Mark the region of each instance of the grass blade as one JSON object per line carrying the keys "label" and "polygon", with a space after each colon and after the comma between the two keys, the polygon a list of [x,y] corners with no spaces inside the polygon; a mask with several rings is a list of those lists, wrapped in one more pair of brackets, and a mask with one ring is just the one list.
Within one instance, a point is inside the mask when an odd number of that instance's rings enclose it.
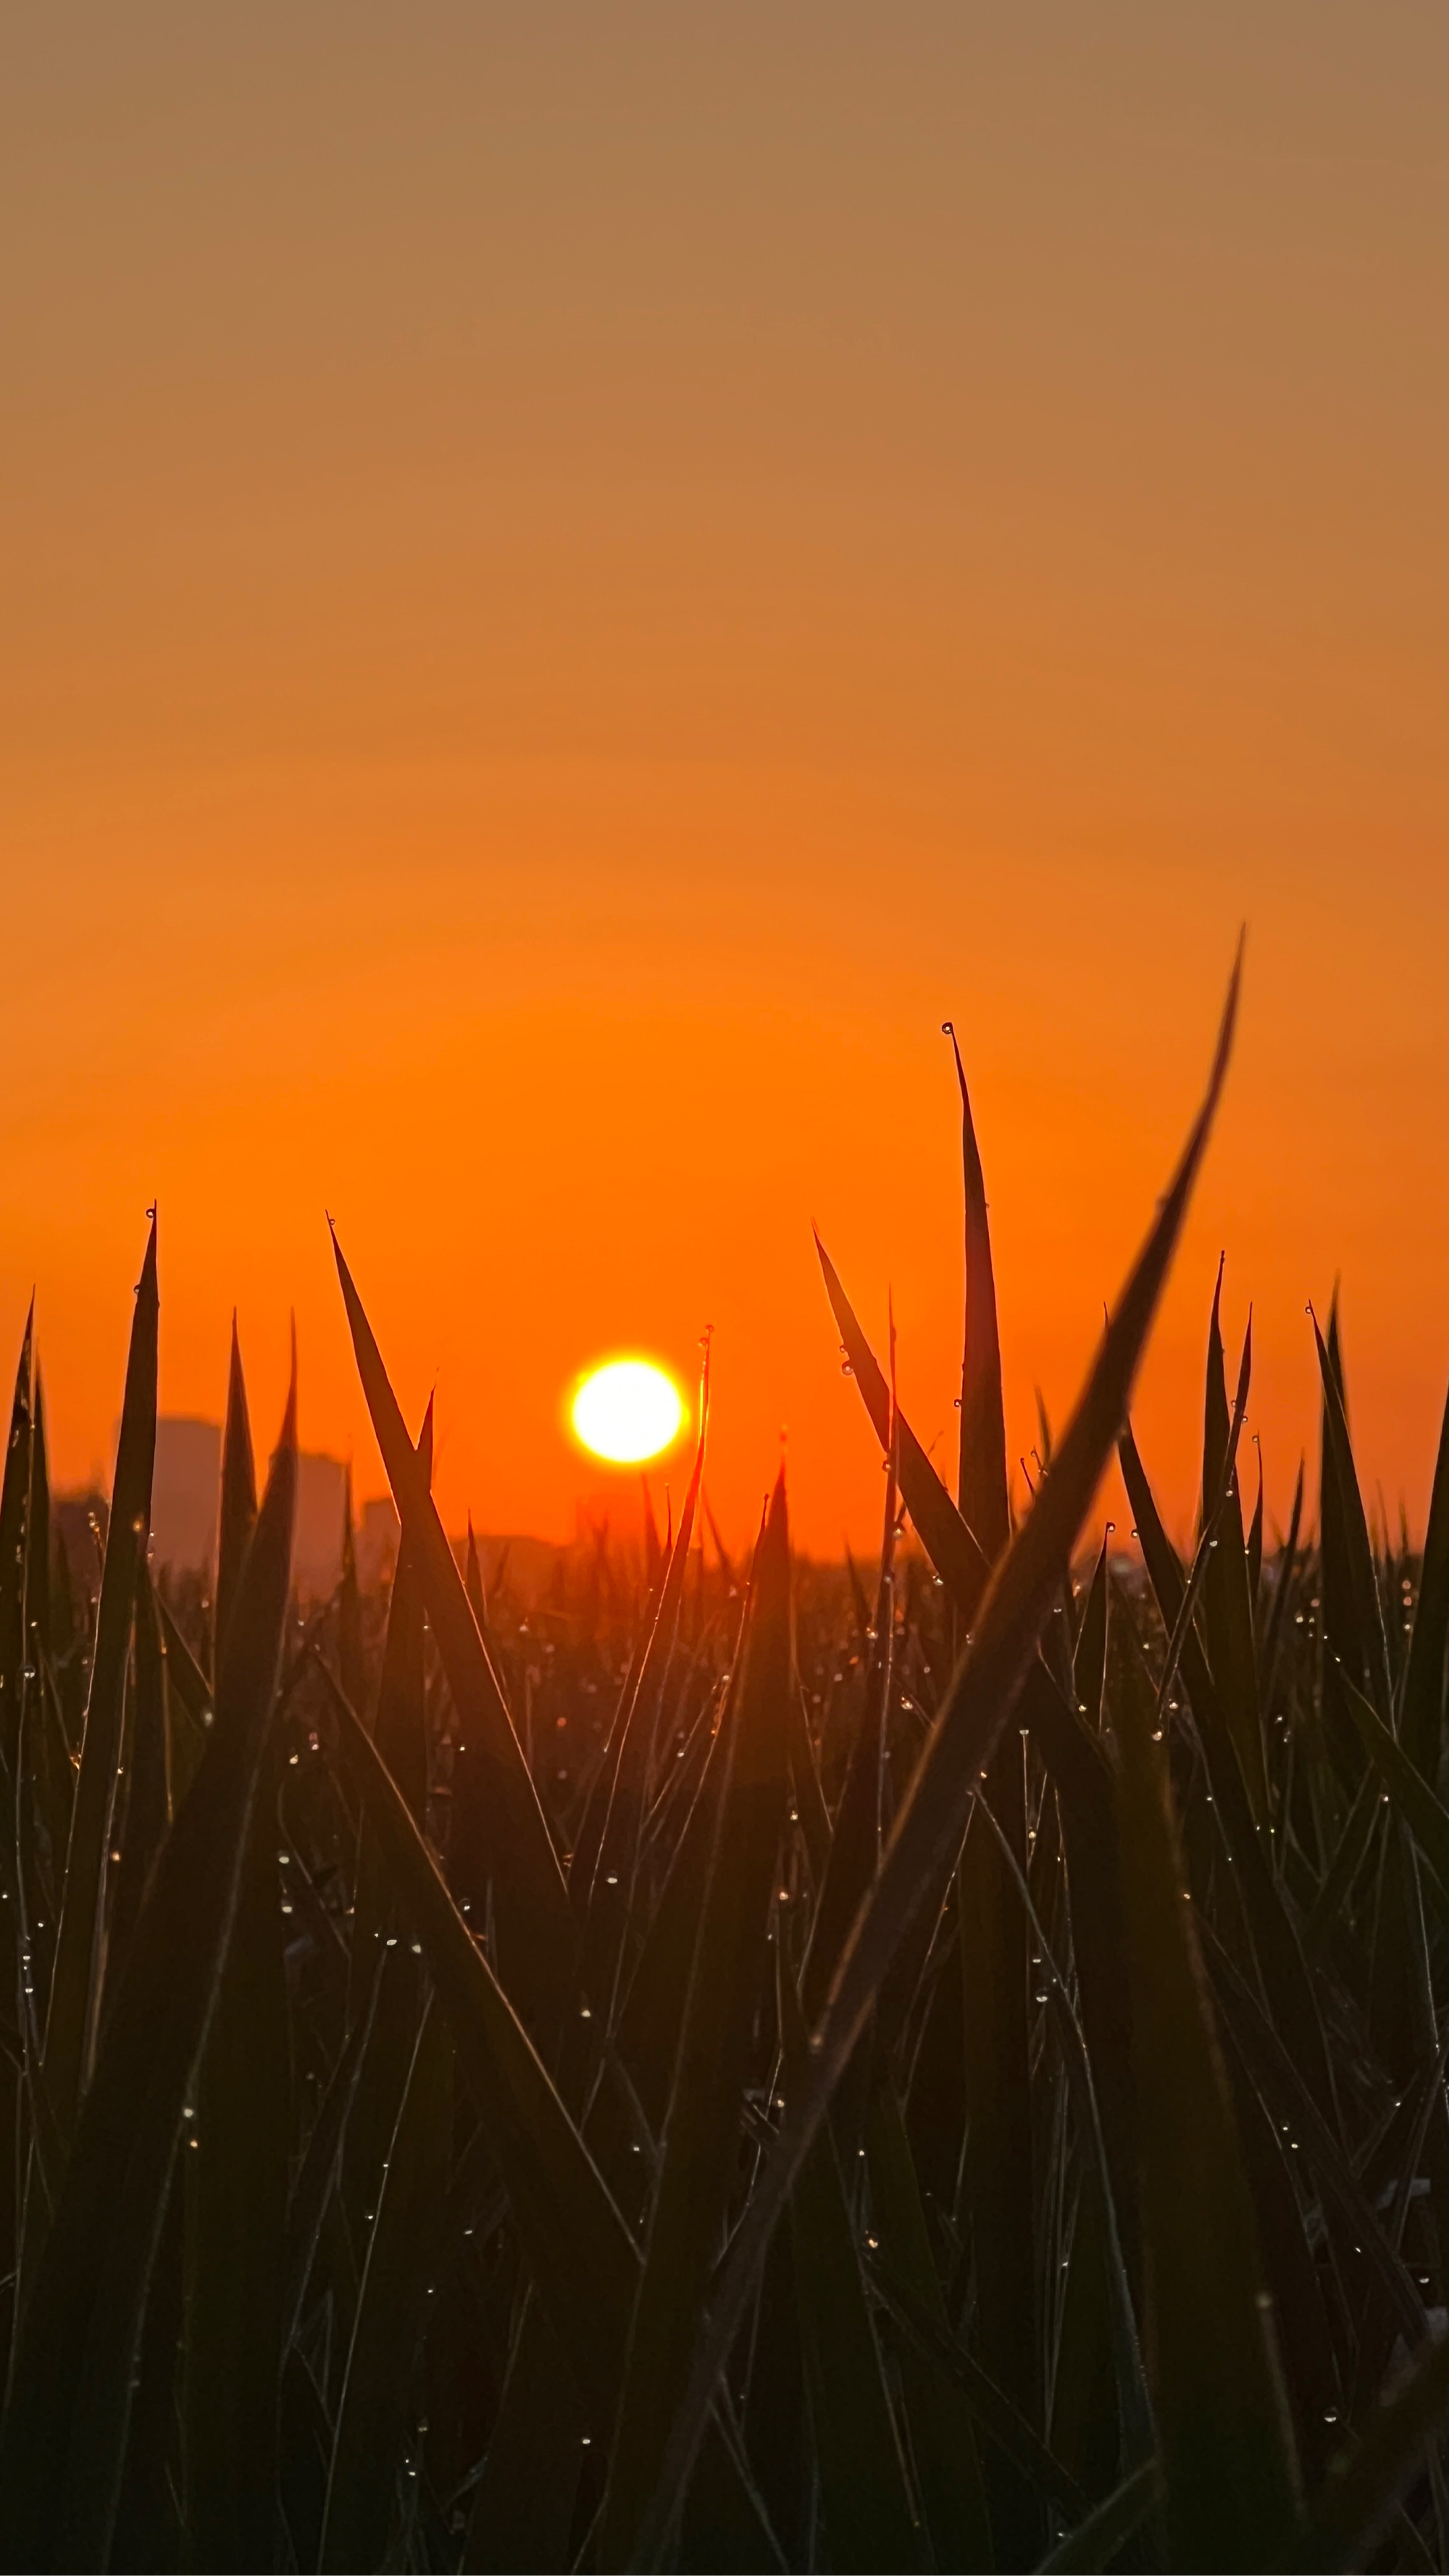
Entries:
{"label": "grass blade", "polygon": [[1131,1387],[1169,1267],[1225,1077],[1237,1005],[1240,963],[1234,970],[1206,1096],[1052,1467],[992,1580],[976,1626],[898,1815],[875,1888],[858,1922],[811,2043],[811,2065],[739,2234],[676,2415],[663,2471],[639,2541],[644,2564],[656,2563],[708,2414],[716,2377],[750,2295],[764,2251],[893,1959],[915,1922],[923,1888],[937,1884],[941,1862],[958,1846],[974,1788],[1028,1673],[1039,1635],[1128,1406]]}
{"label": "grass blade", "polygon": [[755,1569],[755,1594],[742,1683],[734,1699],[710,1865],[630,2340],[599,2541],[599,2566],[620,2566],[655,2483],[680,2378],[687,2366],[712,2264],[718,2254],[739,2158],[739,2127],[761,1978],[769,1953],[764,1941],[789,1783],[788,1704],[793,1686],[788,1518],[783,1477],[777,1483]]}
{"label": "grass blade", "polygon": [[0,2547],[10,2567],[104,2566],[121,2480],[136,2354],[188,2085],[214,2002],[231,1932],[247,1820],[273,1709],[287,1605],[296,1478],[295,1382],[243,1579],[234,1638],[222,1669],[214,1723],[193,1789],[159,1856],[127,1960],[108,2001],[93,2079],[84,2100],[57,2209],[25,2318],[9,2404],[0,2431]]}
{"label": "grass blade", "polygon": [[422,1588],[456,1711],[454,1799],[460,1796],[456,1765],[475,1766],[481,1776],[472,1811],[485,1822],[493,1865],[500,1971],[525,2014],[541,2030],[554,2031],[573,1989],[577,1940],[567,1892],[542,1809],[421,1465],[409,1435],[348,1268],[334,1234],[334,1252],[361,1382],[403,1529],[416,1553]]}
{"label": "grass blade", "polygon": [[1407,1754],[1427,1782],[1437,1783],[1442,1759],[1446,1649],[1449,1644],[1449,1401],[1446,1397],[1419,1576],[1418,1594],[1399,1709],[1399,1737]]}
{"label": "grass blade", "polygon": [[485,2124],[509,2192],[524,2258],[562,2346],[599,2412],[612,2413],[637,2278],[638,2253],[585,2145],[485,1955],[472,1937],[403,1799],[364,1728],[328,1674],[344,1755],[401,1903],[420,1941],[438,2002],[452,2036],[459,2068]]}
{"label": "grass blade", "polygon": [[235,1310],[232,1321],[218,1522],[217,1562],[213,1614],[213,1670],[218,1672],[228,1623],[257,1512],[254,1457]]}
{"label": "grass blade", "polygon": [[950,1037],[961,1099],[965,1254],[965,1314],[961,1381],[958,1509],[988,1562],[993,1564],[1008,1542],[1009,1518],[1004,1412],[996,1295],[983,1171],[962,1060],[953,1023],[946,1022],[943,1031]]}
{"label": "grass blade", "polygon": [[[1211,1529],[1213,1542],[1205,1571],[1203,1602],[1208,1658],[1221,1707],[1236,1750],[1256,1826],[1265,1827],[1269,1814],[1252,1611],[1251,1577],[1242,1519],[1239,1472],[1235,1458],[1229,1463],[1231,1429],[1224,1374],[1225,1360],[1220,1324],[1222,1267],[1220,1263],[1211,1312],[1206,1379],[1201,1511],[1204,1534]],[[1245,1336],[1237,1417],[1240,1422],[1251,1366],[1251,1316]]]}
{"label": "grass blade", "polygon": [[1254,2215],[1198,1951],[1163,1749],[1152,1742],[1152,1699],[1140,1684],[1124,1688],[1117,1705],[1124,1891],[1131,1985],[1140,2149],[1140,2199],[1146,2267],[1146,2346],[1165,2485],[1165,2521],[1171,2565],[1180,2568],[1255,2569],[1277,2533],[1290,2528],[1298,2504],[1291,2439],[1274,2352]]}
{"label": "grass blade", "polygon": [[88,2073],[101,1997],[103,1966],[102,1908],[115,1799],[137,1579],[149,1532],[155,1437],[158,1329],[157,1228],[154,1213],[136,1295],[92,1664],[45,2041],[46,2081],[62,2135],[69,2138]]}
{"label": "grass blade", "polygon": [[452,2052],[445,2016],[433,2005],[424,2010],[369,2242],[334,2441],[319,2558],[322,2570],[372,2569],[384,2565],[392,2540],[408,2384],[396,2369],[396,2354],[411,2349],[440,2243],[450,2139]]}

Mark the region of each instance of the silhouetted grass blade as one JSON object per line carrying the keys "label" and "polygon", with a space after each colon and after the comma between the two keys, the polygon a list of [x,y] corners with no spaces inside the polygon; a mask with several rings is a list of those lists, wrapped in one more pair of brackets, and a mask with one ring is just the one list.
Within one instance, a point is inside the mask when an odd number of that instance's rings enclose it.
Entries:
{"label": "silhouetted grass blade", "polygon": [[707,2414],[715,2379],[749,2295],[763,2252],[893,1959],[913,1926],[924,1889],[936,1885],[942,1861],[959,1845],[973,1791],[1021,1688],[1083,1519],[1126,1415],[1131,1386],[1174,1250],[1225,1077],[1237,1004],[1240,964],[1234,968],[1207,1094],[1049,1473],[990,1583],[970,1645],[959,1666],[896,1819],[878,1879],[858,1922],[811,2044],[811,2068],[741,2227],[676,2417],[663,2473],[641,2537],[644,2562],[655,2563]]}
{"label": "silhouetted grass blade", "polygon": [[[1220,1264],[1211,1313],[1206,1378],[1202,1489],[1202,1527],[1213,1526],[1203,1590],[1204,1617],[1210,1667],[1245,1782],[1255,1824],[1261,1829],[1268,1821],[1268,1795],[1259,1704],[1250,1571],[1242,1519],[1237,1463],[1227,1467],[1230,1421],[1224,1376],[1225,1359],[1220,1326],[1222,1268]],[[1240,1400],[1245,1402],[1251,1363],[1251,1318],[1246,1331],[1240,1381]]]}
{"label": "silhouetted grass blade", "polygon": [[[986,1556],[965,1522],[904,1415],[899,1422],[899,1474],[902,1496],[921,1539],[965,1620],[970,1620],[985,1588],[990,1569]],[[838,1275],[817,1233],[814,1239],[829,1300],[850,1366],[883,1452],[891,1445],[890,1389],[847,1298]]]}
{"label": "silhouetted grass blade", "polygon": [[961,1381],[958,1498],[960,1512],[989,1563],[995,1563],[1009,1536],[1008,1484],[997,1306],[984,1177],[961,1054],[953,1025],[948,1023],[961,1100],[965,1255],[965,1314]]}
{"label": "silhouetted grass blade", "polygon": [[474,1805],[491,1836],[501,1973],[526,2014],[552,2030],[572,1993],[576,1944],[573,1917],[546,1822],[436,1508],[340,1247],[334,1238],[334,1253],[362,1384],[405,1536],[416,1552],[419,1576],[455,1707],[455,1759],[480,1766],[485,1778]]}
{"label": "silhouetted grass blade", "polygon": [[1124,1895],[1130,1966],[1140,2154],[1140,2203],[1146,2262],[1146,2349],[1165,2480],[1168,2563],[1181,2570],[1260,2567],[1265,2534],[1290,2530],[1296,2507],[1295,2475],[1254,2219],[1195,1937],[1164,1752],[1152,1740],[1152,1702],[1129,1681],[1117,1701]]}
{"label": "silhouetted grass blade", "polygon": [[571,2118],[484,1954],[468,1930],[404,1801],[365,1730],[333,1686],[343,1750],[400,1901],[419,1940],[455,2047],[460,2072],[474,2097],[508,2189],[525,2261],[580,2381],[604,2412],[611,2414],[636,2282],[639,2255]]}
{"label": "silhouetted grass blade", "polygon": [[[262,2566],[274,2545],[278,2503],[277,2387],[281,2368],[290,2149],[288,1996],[278,1884],[275,1747],[267,1748],[246,1839],[233,1932],[193,2087],[195,2150],[184,2146],[180,2158],[186,2201],[186,2332],[182,2400],[186,2550],[197,2568]],[[240,1574],[232,1606],[246,1598]]]}
{"label": "silhouetted grass blade", "polygon": [[287,1605],[296,1478],[295,1383],[243,1577],[234,1632],[219,1681],[215,1720],[193,1788],[159,1855],[127,1958],[106,2005],[93,2078],[83,2102],[55,2217],[26,2314],[0,2441],[0,2544],[11,2567],[103,2566],[119,2494],[136,2355],[187,2090],[213,2005],[230,1937],[247,1822],[273,1707]]}
{"label": "silhouetted grass blade", "polygon": [[157,1605],[148,1567],[143,1557],[138,1570],[133,1652],[133,1671],[121,1834],[121,1862],[115,1878],[108,1938],[112,1969],[124,1958],[154,1862],[169,1829],[171,1813],[170,1742],[166,1660]]}
{"label": "silhouetted grass blade", "polygon": [[45,2039],[46,2081],[63,2136],[69,2137],[89,2070],[104,1974],[103,1900],[120,1752],[137,1576],[149,1534],[155,1435],[158,1324],[157,1227],[153,1216],[135,1303],[86,1713]]}
{"label": "silhouetted grass blade", "polygon": [[627,2549],[656,2481],[674,2401],[692,2347],[736,2178],[740,2121],[761,1983],[769,1953],[764,1941],[789,1784],[787,1704],[793,1687],[788,1520],[783,1476],[776,1486],[754,1572],[755,1597],[740,1687],[732,1699],[711,1856],[650,2217],[646,2252],[631,2331],[599,2543],[602,2567],[627,2565]]}
{"label": "silhouetted grass blade", "polygon": [[1351,1672],[1350,1679],[1359,1680],[1386,1721],[1391,1713],[1391,1695],[1383,1621],[1365,1512],[1352,1453],[1340,1378],[1315,1318],[1313,1328],[1323,1394],[1323,1420],[1327,1462],[1335,1489],[1344,1556],[1345,1579],[1351,1603],[1363,1673]]}
{"label": "silhouetted grass blade", "polygon": [[1449,1403],[1446,1399],[1434,1474],[1409,1651],[1401,1689],[1398,1734],[1408,1756],[1429,1783],[1437,1783],[1443,1748],[1446,1648],[1449,1643]]}
{"label": "silhouetted grass blade", "polygon": [[412,2348],[427,2300],[432,2266],[441,2250],[441,2226],[450,2146],[452,2048],[445,2015],[434,2006],[425,2006],[371,2233],[345,2376],[331,2463],[319,2564],[324,2569],[361,2569],[381,2564],[399,2518],[395,2498],[403,2463],[407,2379],[398,2369],[398,2355]]}
{"label": "silhouetted grass blade", "polygon": [[226,1630],[255,1520],[257,1508],[255,1471],[248,1409],[235,1311],[232,1320],[218,1523],[218,1546],[213,1617],[213,1671],[219,1671]]}

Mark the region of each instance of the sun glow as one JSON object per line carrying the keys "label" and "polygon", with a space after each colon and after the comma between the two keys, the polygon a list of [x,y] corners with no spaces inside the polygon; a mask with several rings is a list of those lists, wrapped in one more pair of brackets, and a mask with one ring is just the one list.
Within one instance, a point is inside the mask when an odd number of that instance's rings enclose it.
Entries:
{"label": "sun glow", "polygon": [[580,1382],[571,1405],[571,1422],[578,1440],[594,1455],[615,1464],[638,1464],[659,1455],[672,1444],[684,1423],[685,1411],[682,1397],[670,1376],[652,1361],[623,1358],[594,1369]]}

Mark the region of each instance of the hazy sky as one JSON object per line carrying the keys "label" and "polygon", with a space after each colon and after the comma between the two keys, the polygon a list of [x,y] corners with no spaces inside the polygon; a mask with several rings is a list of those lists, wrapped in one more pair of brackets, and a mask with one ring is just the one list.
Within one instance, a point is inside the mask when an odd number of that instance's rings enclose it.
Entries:
{"label": "hazy sky", "polygon": [[6,973],[0,1124],[0,1356],[16,1345],[33,1281],[60,1477],[108,1458],[147,1202],[162,1205],[163,1405],[216,1413],[237,1301],[261,1439],[271,1436],[295,1305],[307,1440],[355,1451],[363,1491],[377,1487],[322,1222],[331,1208],[411,1414],[437,1379],[444,1505],[487,1526],[566,1530],[582,1480],[559,1424],[564,1385],[589,1357],[636,1343],[692,1368],[699,1327],[717,1327],[717,1498],[730,1527],[749,1525],[787,1423],[798,1524],[817,1548],[874,1528],[880,1472],[814,1272],[814,1216],[876,1331],[894,1285],[908,1408],[949,1453],[960,1297],[954,1092],[940,1019],[961,1027],[993,1200],[1014,1445],[1031,1437],[1034,1381],[1061,1415],[1191,1113],[1240,919],[1250,924],[1244,1024],[1230,1096],[1141,1396],[1144,1445],[1180,1515],[1190,1490],[1205,1320],[1221,1246],[1232,1330],[1255,1301],[1255,1422],[1280,1509],[1314,1418],[1307,1301],[1341,1285],[1352,1411],[1368,1475],[1420,1513],[1449,1369],[1449,784],[1444,714],[1449,576],[1449,18],[1430,6],[615,7],[69,6],[8,12],[0,42],[0,816]]}

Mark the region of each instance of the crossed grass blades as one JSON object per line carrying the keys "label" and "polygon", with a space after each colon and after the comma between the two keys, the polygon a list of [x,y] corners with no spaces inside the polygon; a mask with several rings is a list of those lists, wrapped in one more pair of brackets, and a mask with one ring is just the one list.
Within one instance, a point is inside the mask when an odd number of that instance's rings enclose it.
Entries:
{"label": "crossed grass blades", "polygon": [[[1336,1325],[1315,1333],[1324,1401],[1320,1490],[1271,1549],[1241,1474],[1250,1349],[1230,1382],[1213,1297],[1197,1545],[1178,1559],[1128,1427],[1130,1391],[1225,1076],[1236,974],[1205,1102],[1063,1437],[1041,1443],[1030,1509],[1012,1527],[983,1173],[962,1072],[967,1316],[954,1493],[918,1441],[822,1247],[825,1291],[884,1466],[881,1559],[872,1574],[792,1565],[784,1481],[770,1497],[749,1567],[730,1562],[704,1500],[707,1407],[678,1523],[637,1563],[601,1532],[530,1609],[470,1543],[459,1565],[431,1500],[432,1413],[411,1437],[340,1247],[336,1264],[364,1390],[401,1518],[400,1558],[386,1596],[360,1593],[349,1533],[337,1597],[303,1619],[290,1595],[296,1384],[259,1503],[240,1355],[233,1346],[213,1597],[155,1586],[147,1560],[159,1310],[155,1223],[138,1285],[114,1487],[92,1585],[52,1525],[40,1374],[26,1330],[0,1489],[0,2218],[5,2396],[0,2435],[0,2554],[10,2567],[242,2569],[1445,2567],[1449,1809],[1441,1800],[1449,1617],[1449,1432],[1441,1449],[1423,1558],[1369,1522],[1355,1475]],[[1143,1557],[1071,1566],[1115,1443]]]}

